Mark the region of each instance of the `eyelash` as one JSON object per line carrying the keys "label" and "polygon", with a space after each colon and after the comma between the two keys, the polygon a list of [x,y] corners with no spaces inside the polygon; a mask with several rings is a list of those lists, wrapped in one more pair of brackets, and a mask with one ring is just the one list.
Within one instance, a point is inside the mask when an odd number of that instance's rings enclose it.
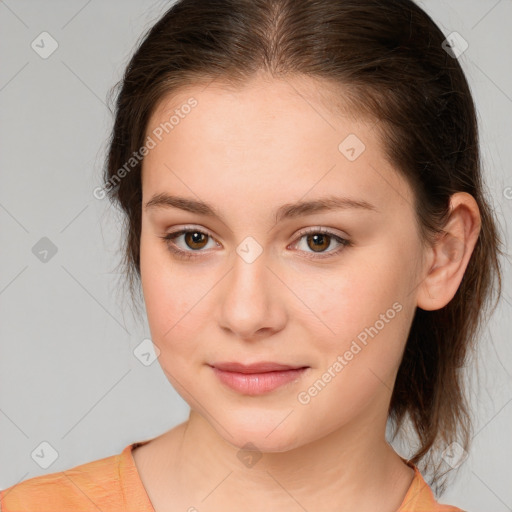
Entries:
{"label": "eyelash", "polygon": [[[173,232],[161,237],[169,250],[181,259],[187,260],[200,257],[200,253],[206,251],[200,250],[195,251],[179,249],[172,240],[184,234],[197,232],[208,236],[213,239],[215,238],[210,233],[194,228],[186,228]],[[335,250],[322,253],[309,253],[306,251],[302,251],[312,255],[305,257],[312,259],[322,259],[332,257],[337,255],[346,247],[352,246],[352,242],[350,240],[343,238],[324,228],[310,228],[299,233],[298,241],[300,241],[304,236],[312,234],[320,234],[329,235],[342,245]]]}

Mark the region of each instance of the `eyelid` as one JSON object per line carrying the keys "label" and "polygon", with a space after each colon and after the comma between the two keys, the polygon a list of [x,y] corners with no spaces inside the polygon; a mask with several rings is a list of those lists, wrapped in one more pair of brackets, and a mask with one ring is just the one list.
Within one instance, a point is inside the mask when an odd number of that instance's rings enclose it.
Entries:
{"label": "eyelid", "polygon": [[346,239],[351,237],[346,233],[339,231],[334,228],[328,228],[321,226],[313,226],[311,227],[305,228],[301,230],[294,235],[296,237],[300,237],[307,234],[314,233],[321,233],[330,235],[334,237],[335,236]]}
{"label": "eyelid", "polygon": [[336,256],[344,250],[344,248],[354,245],[349,236],[344,234],[345,233],[338,234],[339,232],[333,228],[328,228],[320,226],[312,226],[299,231],[295,236],[295,242],[292,242],[293,246],[298,245],[303,237],[309,234],[325,234],[336,240],[339,245],[339,247],[328,251],[315,253],[313,250],[312,252],[306,251],[298,251],[304,253],[304,257],[313,260],[318,260],[337,257]]}
{"label": "eyelid", "polygon": [[188,250],[184,250],[177,247],[173,240],[189,232],[198,232],[207,236],[212,240],[218,245],[220,245],[216,238],[208,229],[191,225],[185,225],[177,229],[169,232],[160,238],[164,239],[171,251],[177,254],[182,254],[186,257],[191,257],[200,256],[200,253],[208,252],[211,250],[202,250],[196,251]]}
{"label": "eyelid", "polygon": [[[294,241],[290,244],[288,244],[287,248],[291,245],[297,245],[303,237],[309,234],[325,234],[335,239],[340,245],[338,248],[324,252],[314,253],[316,252],[298,251],[306,254],[305,258],[318,259],[332,257],[342,251],[344,247],[353,245],[349,236],[339,232],[332,228],[328,228],[321,226],[312,226],[300,230],[294,236]],[[191,225],[185,225],[160,237],[165,241],[170,251],[176,254],[183,259],[201,257],[201,253],[208,253],[212,250],[196,250],[198,251],[179,249],[172,240],[189,232],[193,231],[201,233],[212,239],[215,243],[219,244],[215,237],[208,229]]]}
{"label": "eyelid", "polygon": [[166,235],[171,235],[189,231],[196,231],[209,236],[211,238],[215,240],[216,240],[216,236],[212,234],[212,232],[205,228],[194,225],[184,225],[182,226],[181,226],[177,229],[173,231],[168,232]]}

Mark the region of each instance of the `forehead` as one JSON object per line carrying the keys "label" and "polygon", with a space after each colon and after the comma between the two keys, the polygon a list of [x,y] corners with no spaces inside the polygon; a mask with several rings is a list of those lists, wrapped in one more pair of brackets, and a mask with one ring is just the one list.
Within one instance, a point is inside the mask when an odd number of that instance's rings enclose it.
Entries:
{"label": "forehead", "polygon": [[[184,107],[193,99],[198,103],[194,110],[194,118],[199,121],[212,121],[211,116],[216,116],[216,123],[209,128],[217,126],[224,128],[224,133],[244,125],[266,123],[293,124],[293,120],[298,119],[308,120],[311,125],[314,119],[332,130],[337,128],[332,124],[332,116],[341,116],[356,122],[364,122],[374,126],[374,120],[357,110],[349,90],[326,80],[296,75],[285,78],[274,79],[260,73],[251,79],[237,85],[229,82],[214,80],[194,85],[185,86],[162,97],[155,108],[147,127],[147,135],[157,126],[169,120],[172,115]],[[301,123],[295,131],[308,126]],[[237,130],[239,137],[244,134]]]}
{"label": "forehead", "polygon": [[[357,116],[343,101],[343,91],[313,79],[303,78],[271,80],[259,77],[238,87],[216,82],[185,88],[164,98],[154,111],[145,134],[155,138],[156,144],[143,161],[143,195],[172,190],[176,185],[184,191],[206,194],[215,199],[216,192],[245,194],[248,201],[257,194],[270,200],[297,199],[311,191],[331,191],[332,187],[342,189],[347,194],[371,196],[374,204],[389,198],[390,187],[400,194],[408,194],[406,185],[386,160],[384,150],[373,120]],[[160,133],[161,141],[154,137],[155,130]]]}

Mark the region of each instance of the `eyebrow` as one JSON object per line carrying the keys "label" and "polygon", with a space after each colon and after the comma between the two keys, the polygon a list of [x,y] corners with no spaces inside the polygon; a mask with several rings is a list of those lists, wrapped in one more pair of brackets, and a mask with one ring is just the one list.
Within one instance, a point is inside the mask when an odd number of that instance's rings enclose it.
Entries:
{"label": "eyebrow", "polygon": [[[317,213],[337,210],[356,209],[360,209],[378,212],[378,208],[366,201],[347,197],[332,196],[332,195],[308,201],[300,201],[293,203],[288,203],[281,206],[275,211],[276,223],[284,220]],[[144,206],[145,210],[164,208],[176,208],[193,213],[217,218],[222,220],[223,218],[219,211],[212,205],[206,202],[184,197],[170,195],[166,193],[160,193],[153,196]]]}

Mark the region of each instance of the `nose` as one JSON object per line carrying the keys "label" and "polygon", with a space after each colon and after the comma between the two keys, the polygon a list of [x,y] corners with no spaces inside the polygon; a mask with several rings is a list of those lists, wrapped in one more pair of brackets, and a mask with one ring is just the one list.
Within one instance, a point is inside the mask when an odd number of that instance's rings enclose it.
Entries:
{"label": "nose", "polygon": [[283,329],[287,320],[287,312],[283,290],[283,285],[275,274],[275,270],[269,268],[269,263],[263,252],[255,261],[249,263],[236,254],[232,269],[223,281],[223,286],[219,291],[218,302],[218,322],[221,328],[244,340],[251,340],[269,336]]}

